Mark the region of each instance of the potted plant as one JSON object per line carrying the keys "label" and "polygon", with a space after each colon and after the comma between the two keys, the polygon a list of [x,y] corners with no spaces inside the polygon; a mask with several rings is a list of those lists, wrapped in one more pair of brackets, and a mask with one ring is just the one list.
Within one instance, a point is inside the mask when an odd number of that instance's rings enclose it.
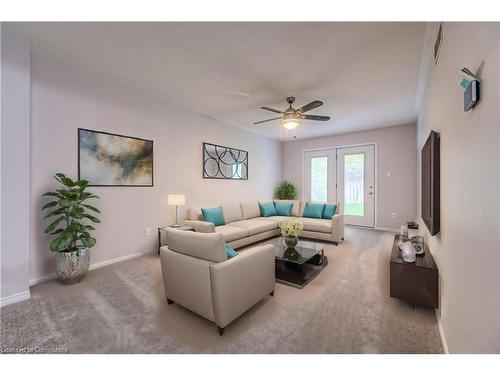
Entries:
{"label": "potted plant", "polygon": [[295,186],[290,182],[289,181],[283,180],[278,186],[275,193],[277,199],[284,200],[293,200],[297,199],[297,191]]}
{"label": "potted plant", "polygon": [[295,219],[292,219],[282,223],[281,228],[281,233],[283,237],[285,244],[288,248],[293,248],[297,245],[299,233],[303,230],[303,224],[299,221]]}
{"label": "potted plant", "polygon": [[50,243],[50,250],[56,253],[56,269],[59,280],[68,283],[79,281],[88,269],[90,258],[89,249],[96,245],[96,239],[89,234],[96,229],[88,222],[97,223],[101,222],[94,214],[100,212],[97,208],[84,202],[90,199],[95,199],[99,197],[87,191],[88,181],[84,180],[74,181],[61,173],[57,173],[54,178],[63,185],[63,188],[48,192],[42,195],[53,199],[43,206],[41,210],[54,209],[44,216],[44,218],[55,218],[45,229],[46,234],[57,236]]}

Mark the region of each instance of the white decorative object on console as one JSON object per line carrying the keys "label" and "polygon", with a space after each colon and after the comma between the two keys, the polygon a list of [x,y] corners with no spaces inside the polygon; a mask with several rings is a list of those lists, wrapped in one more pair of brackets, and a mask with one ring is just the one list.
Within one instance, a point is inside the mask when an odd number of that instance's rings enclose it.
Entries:
{"label": "white decorative object on console", "polygon": [[410,263],[415,262],[416,258],[416,250],[412,242],[411,241],[407,241],[399,245],[402,252],[402,257],[404,262]]}

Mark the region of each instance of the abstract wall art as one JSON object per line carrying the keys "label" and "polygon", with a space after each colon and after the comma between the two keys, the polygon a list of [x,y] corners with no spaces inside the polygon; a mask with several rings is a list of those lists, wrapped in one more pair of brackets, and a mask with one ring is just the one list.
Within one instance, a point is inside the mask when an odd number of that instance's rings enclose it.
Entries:
{"label": "abstract wall art", "polygon": [[85,129],[78,129],[78,142],[79,146],[78,159],[78,178],[88,180],[90,186],[153,186],[153,141],[132,137]]}

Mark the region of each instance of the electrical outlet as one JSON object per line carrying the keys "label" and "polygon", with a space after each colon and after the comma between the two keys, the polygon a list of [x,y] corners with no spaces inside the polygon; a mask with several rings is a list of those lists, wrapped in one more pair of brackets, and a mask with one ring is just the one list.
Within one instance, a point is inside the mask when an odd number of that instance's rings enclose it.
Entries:
{"label": "electrical outlet", "polygon": [[151,229],[150,227],[146,227],[145,230],[145,236],[151,236]]}
{"label": "electrical outlet", "polygon": [[392,212],[391,215],[392,218],[395,218],[397,216],[396,212]]}

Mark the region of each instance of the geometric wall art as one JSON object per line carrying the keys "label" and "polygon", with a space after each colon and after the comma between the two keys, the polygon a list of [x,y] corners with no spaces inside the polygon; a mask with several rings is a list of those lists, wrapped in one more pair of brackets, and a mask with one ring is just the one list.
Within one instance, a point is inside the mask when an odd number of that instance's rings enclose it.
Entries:
{"label": "geometric wall art", "polygon": [[224,146],[217,145],[209,143],[203,143],[203,178],[212,179],[223,179],[244,180],[248,180],[248,152],[241,150]]}

